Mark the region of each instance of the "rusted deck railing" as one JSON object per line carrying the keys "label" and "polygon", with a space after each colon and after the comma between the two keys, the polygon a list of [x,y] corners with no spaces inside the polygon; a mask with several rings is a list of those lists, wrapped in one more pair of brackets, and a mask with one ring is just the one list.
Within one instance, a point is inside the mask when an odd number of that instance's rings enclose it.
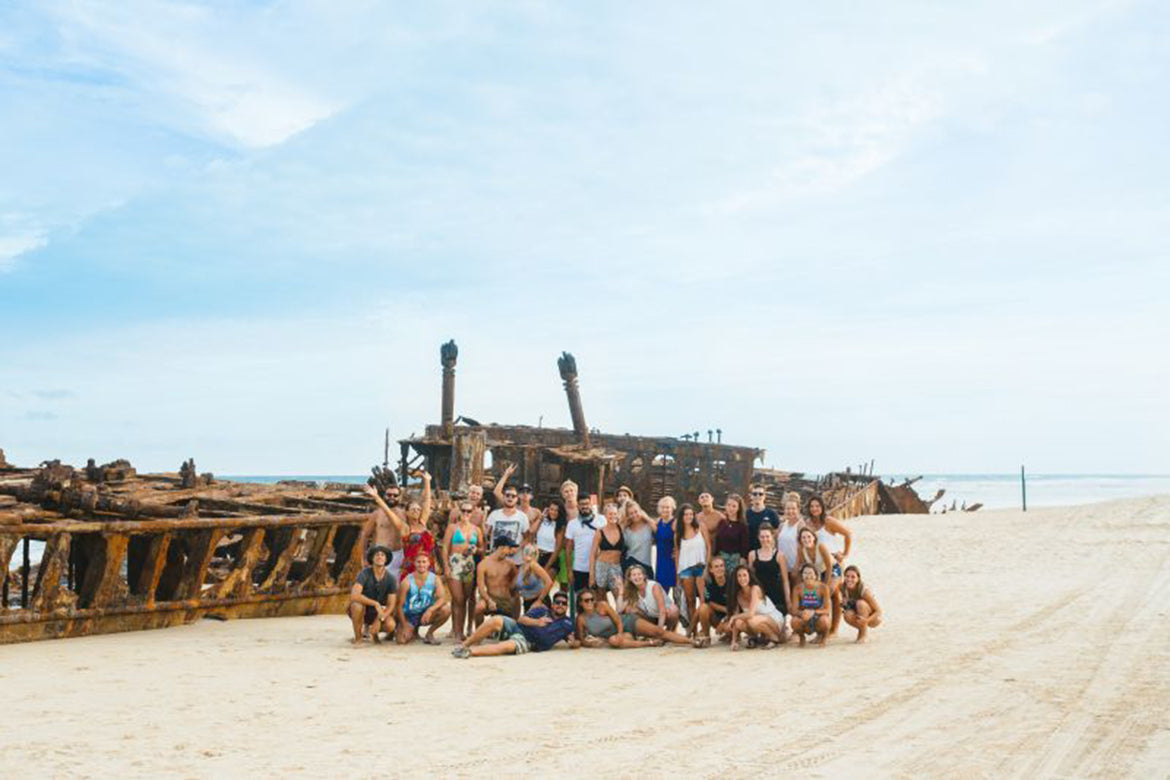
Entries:
{"label": "rusted deck railing", "polygon": [[[90,521],[66,519],[0,526],[0,571],[8,578],[0,606],[0,643],[175,626],[204,617],[240,618],[312,614],[344,611],[349,587],[363,563],[357,545],[367,515],[360,513],[309,514],[203,518]],[[17,571],[9,573],[15,554],[26,555],[25,538],[45,542],[38,564],[20,559]]]}

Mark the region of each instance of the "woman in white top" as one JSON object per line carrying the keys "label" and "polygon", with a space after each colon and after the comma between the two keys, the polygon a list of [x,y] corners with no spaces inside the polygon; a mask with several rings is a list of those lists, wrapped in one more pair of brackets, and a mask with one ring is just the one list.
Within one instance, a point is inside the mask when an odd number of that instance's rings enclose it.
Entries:
{"label": "woman in white top", "polygon": [[697,518],[694,508],[689,504],[684,504],[679,508],[678,531],[676,538],[675,559],[684,602],[681,606],[681,613],[685,615],[688,621],[688,636],[693,637],[697,631],[698,606],[702,603],[703,578],[710,555],[711,546],[707,530]]}
{"label": "woman in white top", "polygon": [[795,584],[797,573],[796,561],[799,544],[798,534],[804,524],[800,514],[799,501],[787,497],[783,504],[783,521],[777,533],[776,543],[778,548],[784,557],[787,570],[790,576],[790,586]]}
{"label": "woman in white top", "polygon": [[638,637],[647,637],[683,645],[691,644],[689,639],[673,631],[678,621],[678,609],[673,603],[669,594],[656,582],[648,579],[642,567],[634,565],[627,570],[622,593],[623,630]]}
{"label": "woman in white top", "polygon": [[769,649],[787,638],[784,616],[764,593],[751,567],[742,563],[735,571],[728,594],[728,611],[730,615],[731,639],[731,651],[742,649],[739,640],[740,634],[746,634],[756,640],[762,640]]}
{"label": "woman in white top", "polygon": [[[842,522],[831,516],[827,515],[823,499],[818,494],[809,498],[806,504],[807,522],[809,527],[816,531],[820,542],[828,548],[833,559],[831,575],[827,583],[833,595],[832,602],[832,619],[830,636],[836,634],[842,617],[841,598],[842,567],[845,559],[851,553],[853,537],[852,533]],[[840,543],[836,537],[843,539],[843,550]]]}
{"label": "woman in white top", "polygon": [[[555,500],[551,500],[537,521],[535,540],[538,551],[538,563],[556,579],[561,574],[560,555],[563,548],[567,519],[561,504]],[[567,578],[561,581],[562,589],[567,586]]]}
{"label": "woman in white top", "polygon": [[805,565],[810,565],[815,569],[820,581],[828,584],[831,575],[833,560],[826,545],[820,542],[816,532],[806,527],[799,531],[799,546],[797,556],[797,571]]}

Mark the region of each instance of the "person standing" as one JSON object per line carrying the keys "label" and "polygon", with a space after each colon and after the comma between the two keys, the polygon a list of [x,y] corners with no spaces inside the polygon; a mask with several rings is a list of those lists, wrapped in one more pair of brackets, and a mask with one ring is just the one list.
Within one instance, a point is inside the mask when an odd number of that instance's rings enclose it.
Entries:
{"label": "person standing", "polygon": [[759,549],[759,528],[767,522],[773,529],[780,527],[780,517],[774,510],[766,506],[766,488],[762,485],[755,485],[750,488],[749,497],[749,506],[746,512],[746,518],[752,550]]}
{"label": "person standing", "polygon": [[377,490],[369,485],[364,486],[363,491],[374,500],[376,506],[363,526],[360,536],[358,549],[365,553],[368,544],[385,547],[391,551],[391,557],[387,566],[395,578],[399,580],[404,556],[402,540],[407,531],[406,516],[399,504],[401,491],[397,484],[392,484],[385,490],[384,497],[379,495]]}
{"label": "person standing", "polygon": [[699,511],[697,515],[707,533],[709,539],[713,541],[719,524],[726,516],[723,512],[715,508],[713,495],[705,491],[698,496]]}
{"label": "person standing", "polygon": [[524,543],[530,523],[529,517],[517,506],[518,492],[515,488],[505,487],[502,492],[503,506],[490,513],[485,522],[485,532],[493,550],[502,544],[514,550],[513,563],[518,565],[523,562],[520,550]]}
{"label": "person standing", "polygon": [[634,500],[628,498],[624,505],[618,504],[622,517],[624,550],[621,563],[623,573],[632,565],[639,564],[648,572],[653,572],[652,553],[654,546],[654,527],[651,519]]}
{"label": "person standing", "polygon": [[572,484],[571,499],[566,498],[566,510],[570,519],[565,533],[566,553],[572,565],[572,587],[574,591],[583,590],[589,586],[590,572],[590,559],[595,536],[606,523],[605,518],[594,515],[592,506],[587,498],[577,499],[576,486]]}
{"label": "person standing", "polygon": [[658,516],[655,531],[656,566],[653,574],[656,581],[669,593],[677,583],[677,562],[675,558],[676,536],[675,518],[676,502],[672,496],[662,496],[657,505]]}
{"label": "person standing", "polygon": [[470,623],[467,618],[468,612],[474,613],[476,588],[476,556],[481,540],[482,530],[471,522],[473,507],[468,499],[459,504],[459,519],[447,525],[442,545],[442,553],[452,600],[453,621],[452,636],[459,642],[465,637],[464,626]]}
{"label": "person standing", "polygon": [[726,515],[717,527],[714,538],[714,553],[723,558],[728,572],[733,572],[746,558],[750,550],[750,543],[745,517],[743,499],[737,494],[733,493],[728,496],[724,508]]}

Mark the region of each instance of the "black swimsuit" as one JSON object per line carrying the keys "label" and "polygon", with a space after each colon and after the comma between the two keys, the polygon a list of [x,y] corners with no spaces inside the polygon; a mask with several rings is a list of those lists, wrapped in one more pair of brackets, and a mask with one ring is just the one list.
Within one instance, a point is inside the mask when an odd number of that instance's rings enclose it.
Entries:
{"label": "black swimsuit", "polygon": [[609,543],[604,528],[600,530],[601,538],[599,546],[600,551],[617,551],[622,549],[622,534],[620,528],[617,542],[613,543]]}

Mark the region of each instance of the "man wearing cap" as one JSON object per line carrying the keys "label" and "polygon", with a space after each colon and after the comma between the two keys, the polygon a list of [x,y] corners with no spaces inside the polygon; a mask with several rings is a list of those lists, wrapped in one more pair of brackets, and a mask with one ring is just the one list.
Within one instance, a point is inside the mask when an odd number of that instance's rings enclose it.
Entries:
{"label": "man wearing cap", "polygon": [[[458,658],[462,658],[543,652],[553,648],[559,642],[564,641],[572,648],[577,648],[580,644],[574,636],[574,626],[568,615],[568,595],[559,591],[553,596],[551,610],[539,604],[518,619],[500,615],[490,617],[469,637],[453,649],[452,654]],[[495,639],[494,643],[483,645],[479,644],[490,637]]]}
{"label": "man wearing cap", "polygon": [[395,628],[394,612],[398,578],[389,571],[387,564],[392,554],[391,550],[385,546],[375,545],[366,554],[367,563],[371,564],[360,571],[351,590],[349,607],[348,611],[352,622],[354,635],[353,644],[360,645],[368,632],[375,643],[380,642],[380,633],[384,632],[393,635]]}
{"label": "man wearing cap", "polygon": [[391,484],[385,491],[384,496],[380,497],[376,489],[366,484],[363,491],[375,501],[376,507],[362,528],[358,549],[365,550],[372,537],[372,545],[385,547],[391,551],[387,566],[395,578],[399,578],[403,560],[403,549],[402,538],[407,532],[407,527],[404,510],[399,505],[401,489],[395,484]]}

